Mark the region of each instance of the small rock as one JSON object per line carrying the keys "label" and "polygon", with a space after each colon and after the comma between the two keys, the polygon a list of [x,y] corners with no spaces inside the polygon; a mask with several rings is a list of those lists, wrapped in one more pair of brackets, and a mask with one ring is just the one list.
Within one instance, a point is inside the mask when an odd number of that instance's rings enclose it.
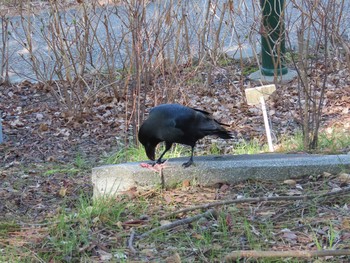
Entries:
{"label": "small rock", "polygon": [[293,188],[296,184],[296,181],[291,179],[288,179],[286,180],[282,183],[289,185],[289,186],[293,186]]}
{"label": "small rock", "polygon": [[41,113],[37,113],[36,115],[36,119],[40,121],[44,118],[44,115]]}
{"label": "small rock", "polygon": [[161,226],[171,224],[171,221],[167,220],[161,220],[160,223]]}
{"label": "small rock", "polygon": [[127,255],[125,253],[121,252],[117,252],[113,254],[113,257],[120,260],[126,260],[127,259]]}
{"label": "small rock", "polygon": [[113,256],[111,253],[104,251],[101,249],[100,249],[96,251],[98,254],[99,255],[99,259],[104,262],[107,261],[111,260]]}
{"label": "small rock", "polygon": [[303,190],[303,188],[300,184],[296,184],[295,188],[296,186],[296,190],[297,189]]}

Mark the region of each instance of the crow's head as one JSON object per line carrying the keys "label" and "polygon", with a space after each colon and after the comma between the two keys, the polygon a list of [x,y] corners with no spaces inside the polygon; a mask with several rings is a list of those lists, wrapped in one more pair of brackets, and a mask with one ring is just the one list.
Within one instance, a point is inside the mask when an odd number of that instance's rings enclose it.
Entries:
{"label": "crow's head", "polygon": [[144,147],[148,158],[153,161],[155,160],[155,148],[159,142],[160,141],[155,139],[153,134],[154,130],[152,126],[151,128],[146,121],[141,127],[139,131],[138,138],[141,143]]}
{"label": "crow's head", "polygon": [[146,145],[144,145],[145,150],[148,158],[153,161],[155,160],[155,150],[156,146],[155,146],[150,143],[146,143]]}

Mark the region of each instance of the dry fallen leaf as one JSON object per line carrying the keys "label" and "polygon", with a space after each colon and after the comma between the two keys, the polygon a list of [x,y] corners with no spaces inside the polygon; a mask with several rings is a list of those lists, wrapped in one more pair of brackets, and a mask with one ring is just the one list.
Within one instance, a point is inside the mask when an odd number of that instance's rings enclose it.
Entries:
{"label": "dry fallen leaf", "polygon": [[223,184],[220,188],[220,192],[225,192],[229,189],[229,185],[227,184]]}
{"label": "dry fallen leaf", "polygon": [[182,187],[186,188],[190,186],[190,180],[184,180],[182,183]]}
{"label": "dry fallen leaf", "polygon": [[122,192],[122,194],[128,198],[130,200],[134,199],[139,196],[139,191],[138,193],[137,187],[131,187],[131,188],[127,190]]}
{"label": "dry fallen leaf", "polygon": [[120,221],[119,220],[116,224],[116,225],[119,229],[123,229],[123,223]]}
{"label": "dry fallen leaf", "polygon": [[350,217],[347,217],[343,219],[341,223],[342,223],[341,226],[342,224],[342,229],[346,230],[344,229],[350,230]]}
{"label": "dry fallen leaf", "polygon": [[328,178],[332,176],[332,174],[327,172],[323,172],[323,176],[326,178]]}
{"label": "dry fallen leaf", "polygon": [[67,192],[67,188],[63,187],[61,187],[59,191],[59,196],[64,197],[65,197]]}
{"label": "dry fallen leaf", "polygon": [[197,233],[193,233],[192,236],[194,238],[198,240],[202,240],[205,238],[203,236]]}
{"label": "dry fallen leaf", "polygon": [[165,261],[167,263],[181,263],[181,258],[179,254],[178,253],[174,253],[173,255],[166,258]]}
{"label": "dry fallen leaf", "polygon": [[173,202],[173,198],[169,195],[167,194],[166,193],[163,197],[165,201],[165,202],[169,204]]}
{"label": "dry fallen leaf", "polygon": [[340,173],[342,174],[339,174],[338,178],[341,182],[346,183],[350,183],[350,174],[344,173]]}
{"label": "dry fallen leaf", "polygon": [[41,123],[39,126],[39,131],[43,132],[48,131],[48,124],[46,123]]}
{"label": "dry fallen leaf", "polygon": [[154,257],[155,253],[156,255],[157,250],[155,249],[150,248],[146,248],[142,250],[141,249],[140,253],[148,257]]}

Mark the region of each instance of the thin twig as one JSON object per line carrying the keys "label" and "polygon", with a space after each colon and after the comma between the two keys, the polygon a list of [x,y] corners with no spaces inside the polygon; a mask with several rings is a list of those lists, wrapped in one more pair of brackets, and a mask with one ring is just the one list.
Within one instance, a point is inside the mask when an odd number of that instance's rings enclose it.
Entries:
{"label": "thin twig", "polygon": [[345,193],[350,192],[350,187],[347,187],[340,190],[329,192],[322,194],[309,195],[295,196],[276,196],[270,197],[248,198],[231,200],[227,200],[219,202],[216,202],[204,204],[178,210],[167,214],[159,218],[162,219],[167,218],[182,213],[186,213],[194,210],[203,209],[225,205],[237,203],[247,203],[266,202],[287,201],[304,200],[308,200],[332,196],[340,195]]}
{"label": "thin twig", "polygon": [[131,228],[130,231],[130,236],[128,240],[128,247],[132,253],[132,254],[136,254],[137,252],[135,248],[133,246],[133,242],[135,237],[135,233],[134,228]]}
{"label": "thin twig", "polygon": [[307,202],[306,204],[300,205],[292,209],[287,209],[284,211],[280,213],[277,213],[276,216],[275,216],[271,218],[272,221],[276,221],[279,218],[284,216],[285,215],[294,211],[300,210],[306,208],[308,206]]}
{"label": "thin twig", "polygon": [[295,251],[297,250],[289,251],[262,251],[249,250],[245,251],[234,251],[229,254],[225,257],[225,262],[236,262],[237,259],[244,258],[275,258],[279,257],[279,258],[283,257],[304,258],[323,257],[330,256],[337,256],[350,255],[350,250],[326,250],[304,251]]}
{"label": "thin twig", "polygon": [[188,224],[198,220],[204,217],[215,216],[216,213],[214,209],[210,209],[204,213],[199,214],[195,216],[186,218],[184,219],[178,220],[168,224],[160,226],[150,230],[150,231],[143,233],[140,237],[139,235],[139,239],[147,237],[151,234],[158,231],[167,230],[174,228],[178,226]]}
{"label": "thin twig", "polygon": [[165,187],[165,180],[163,170],[163,168],[161,168],[159,172],[160,177],[161,181],[161,187],[164,191]]}

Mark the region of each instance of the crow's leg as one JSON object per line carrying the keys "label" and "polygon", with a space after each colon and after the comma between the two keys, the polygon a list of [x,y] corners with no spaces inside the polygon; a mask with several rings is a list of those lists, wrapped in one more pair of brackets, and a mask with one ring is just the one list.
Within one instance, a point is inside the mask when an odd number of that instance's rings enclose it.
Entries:
{"label": "crow's leg", "polygon": [[191,153],[191,155],[189,161],[182,164],[183,167],[186,168],[192,165],[193,163],[194,146],[192,146]]}
{"label": "crow's leg", "polygon": [[172,143],[168,142],[166,142],[165,145],[166,148],[165,149],[158,159],[155,163],[156,164],[161,164],[165,162],[165,161],[160,160],[162,159],[162,158],[169,149],[170,151],[171,146],[172,148]]}

